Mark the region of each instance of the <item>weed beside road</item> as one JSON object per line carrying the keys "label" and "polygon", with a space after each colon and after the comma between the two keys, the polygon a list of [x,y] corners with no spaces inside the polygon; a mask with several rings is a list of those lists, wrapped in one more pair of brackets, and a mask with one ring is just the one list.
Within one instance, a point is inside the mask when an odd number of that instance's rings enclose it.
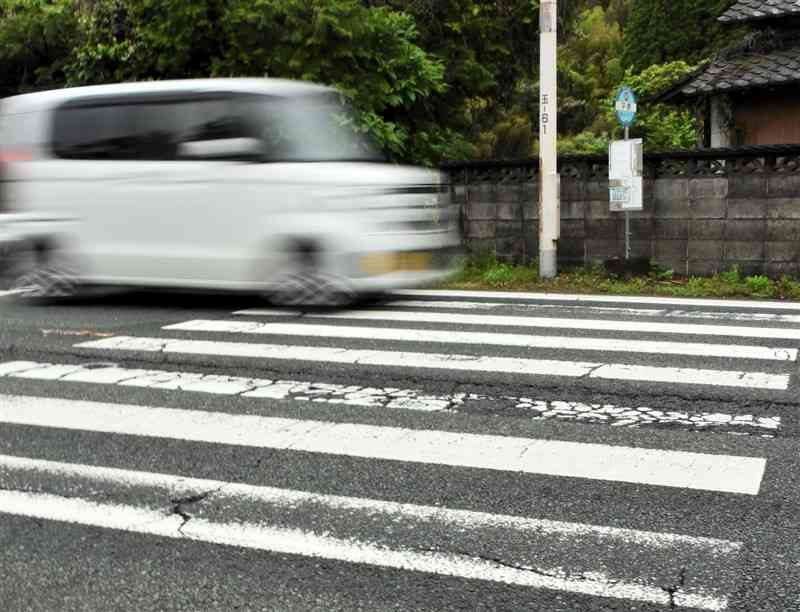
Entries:
{"label": "weed beside road", "polygon": [[608,273],[602,265],[563,271],[554,279],[543,280],[538,277],[538,267],[535,262],[529,265],[515,265],[498,261],[493,254],[484,254],[463,260],[458,272],[441,287],[451,289],[485,289],[519,291],[600,294],[645,295],[688,297],[740,297],[800,300],[800,281],[786,276],[776,280],[760,275],[744,276],[736,266],[726,271],[705,277],[678,278],[672,271],[652,266],[650,272],[645,275],[624,277]]}

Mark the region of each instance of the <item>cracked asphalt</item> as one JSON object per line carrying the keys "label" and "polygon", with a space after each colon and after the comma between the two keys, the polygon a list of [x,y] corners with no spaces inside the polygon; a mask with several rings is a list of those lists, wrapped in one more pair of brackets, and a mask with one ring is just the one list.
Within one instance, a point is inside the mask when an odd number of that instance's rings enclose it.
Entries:
{"label": "cracked asphalt", "polygon": [[[49,496],[50,500],[85,500],[98,507],[146,507],[171,535],[107,528],[0,511],[0,607],[4,610],[430,610],[639,611],[705,608],[686,605],[686,596],[712,592],[734,611],[800,611],[800,464],[796,362],[719,357],[491,347],[493,357],[586,361],[595,369],[614,363],[791,375],[786,390],[556,376],[526,377],[508,373],[163,352],[75,347],[79,343],[123,336],[181,341],[188,339],[447,354],[477,360],[489,350],[481,345],[382,342],[378,340],[216,333],[212,336],[162,327],[191,320],[231,320],[233,310],[264,307],[257,298],[119,291],[66,303],[22,306],[0,297],[0,361],[79,366],[81,375],[113,368],[120,383],[76,382],[65,373],[50,380],[0,375],[0,394],[304,420],[596,444],[766,459],[766,467],[758,494],[754,495],[391,460],[0,422],[0,455],[175,479],[144,481],[105,474],[60,472],[44,464],[34,470],[0,466],[0,491]],[[262,526],[390,550],[401,549],[435,559],[446,553],[494,570],[536,574],[543,580],[652,586],[664,596],[659,603],[473,578],[215,543],[203,538],[204,531],[227,525]],[[562,305],[501,303],[490,311],[494,315],[642,321],[641,316]],[[446,511],[498,516],[624,531],[625,537],[585,531],[548,532],[550,523],[532,527],[496,523],[460,523]],[[687,306],[665,309],[643,320],[725,326],[720,309]],[[798,349],[799,340],[712,337],[685,341]],[[800,323],[761,317],[756,310],[738,325],[784,329]],[[624,530],[695,538],[667,545]],[[572,339],[608,336],[576,327],[557,332]],[[376,500],[389,505],[362,509],[340,499]],[[653,335],[618,331],[615,340],[653,340]],[[412,324],[387,321],[368,324],[402,330]],[[441,324],[418,322],[414,329],[443,329]],[[324,324],[346,327],[354,322],[332,318]],[[152,377],[139,386],[122,384],[145,375]],[[518,333],[543,334],[553,330],[509,329]],[[218,384],[231,385],[229,392],[209,392]],[[279,491],[299,492],[287,502]]]}

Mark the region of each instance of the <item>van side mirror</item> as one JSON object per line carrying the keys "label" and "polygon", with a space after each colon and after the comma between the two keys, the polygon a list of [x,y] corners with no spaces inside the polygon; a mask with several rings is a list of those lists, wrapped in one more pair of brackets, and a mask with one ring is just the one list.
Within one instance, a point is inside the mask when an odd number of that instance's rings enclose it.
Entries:
{"label": "van side mirror", "polygon": [[213,160],[240,160],[253,161],[263,158],[263,143],[257,138],[227,138],[223,139],[206,140],[185,142],[179,144],[177,153],[178,159]]}

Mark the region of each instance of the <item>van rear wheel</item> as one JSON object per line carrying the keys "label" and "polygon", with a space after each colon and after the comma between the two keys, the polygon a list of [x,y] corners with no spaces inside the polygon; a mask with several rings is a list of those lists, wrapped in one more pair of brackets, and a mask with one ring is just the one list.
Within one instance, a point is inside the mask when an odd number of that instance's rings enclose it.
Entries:
{"label": "van rear wheel", "polygon": [[26,244],[13,250],[10,256],[11,261],[7,275],[10,279],[9,286],[10,290],[16,294],[17,298],[25,300],[62,298],[74,296],[78,290],[77,276],[69,266],[57,261],[54,251],[41,245],[30,245]]}

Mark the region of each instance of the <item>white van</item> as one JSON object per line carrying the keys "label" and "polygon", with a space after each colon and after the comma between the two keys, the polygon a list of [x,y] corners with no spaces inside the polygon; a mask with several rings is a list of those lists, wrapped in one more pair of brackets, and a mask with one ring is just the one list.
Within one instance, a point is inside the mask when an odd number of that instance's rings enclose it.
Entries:
{"label": "white van", "polygon": [[335,91],[318,85],[274,79],[206,79],[81,87],[16,96],[0,100],[0,243],[12,246],[13,278],[17,290],[31,296],[65,295],[86,284],[262,291],[281,304],[338,303],[358,295],[429,282],[446,276],[460,243],[458,216],[450,202],[448,187],[440,172],[386,163],[352,127]]}

